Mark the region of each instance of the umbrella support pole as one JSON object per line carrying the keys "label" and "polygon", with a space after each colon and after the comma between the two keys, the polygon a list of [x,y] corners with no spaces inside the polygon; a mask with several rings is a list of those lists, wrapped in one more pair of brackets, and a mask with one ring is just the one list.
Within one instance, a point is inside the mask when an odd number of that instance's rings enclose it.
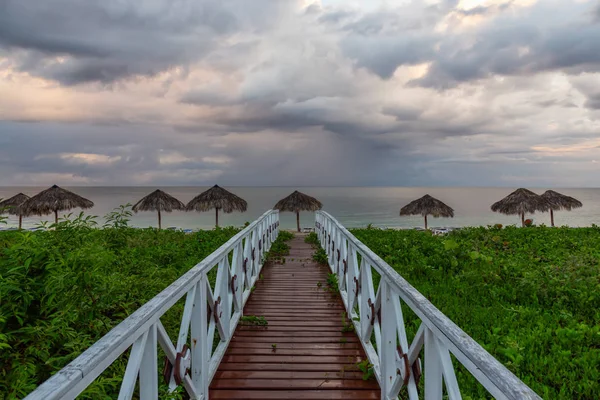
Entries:
{"label": "umbrella support pole", "polygon": [[214,226],[219,227],[219,208],[215,208],[216,224],[216,225]]}
{"label": "umbrella support pole", "polygon": [[301,232],[300,224],[299,211],[296,211],[297,228],[297,231],[300,232]]}
{"label": "umbrella support pole", "polygon": [[427,214],[426,216],[425,214],[424,218],[425,230],[429,229],[428,228]]}
{"label": "umbrella support pole", "polygon": [[58,210],[56,210],[54,211],[55,217],[55,224],[58,224]]}
{"label": "umbrella support pole", "polygon": [[160,231],[161,228],[161,213],[159,209],[158,211],[158,227]]}
{"label": "umbrella support pole", "polygon": [[22,216],[23,215],[19,214],[19,225],[18,229],[21,230],[22,228]]}
{"label": "umbrella support pole", "polygon": [[554,223],[554,218],[553,211],[554,210],[550,209],[551,222],[551,226],[553,227],[555,226]]}
{"label": "umbrella support pole", "polygon": [[525,227],[525,222],[524,211],[523,213],[522,211],[521,216],[522,227]]}

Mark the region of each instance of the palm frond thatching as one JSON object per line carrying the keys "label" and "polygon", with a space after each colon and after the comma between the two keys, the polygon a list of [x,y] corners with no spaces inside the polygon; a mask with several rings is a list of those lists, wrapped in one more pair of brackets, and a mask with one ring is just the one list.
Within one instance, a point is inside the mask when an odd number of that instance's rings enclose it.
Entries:
{"label": "palm frond thatching", "polygon": [[527,189],[523,188],[519,188],[501,200],[495,203],[491,207],[491,211],[498,212],[508,215],[521,215],[522,224],[524,227],[524,215],[528,213],[532,214],[538,211],[544,212],[549,210],[550,206],[546,199]]}
{"label": "palm frond thatching", "polygon": [[13,215],[18,215],[19,219],[19,223],[18,228],[21,229],[22,227],[22,220],[23,216],[20,207],[23,203],[29,199],[30,197],[22,193],[20,193],[6,200],[0,202],[0,213],[7,213]]}
{"label": "palm frond thatching", "polygon": [[224,189],[217,185],[214,185],[213,187],[201,193],[192,199],[186,206],[186,211],[195,211],[204,212],[215,208],[216,222],[216,226],[219,227],[218,219],[219,209],[226,213],[231,213],[234,211],[245,212],[247,209],[247,202],[240,197]]}
{"label": "palm frond thatching", "polygon": [[548,202],[550,207],[551,221],[551,226],[554,226],[554,219],[553,210],[563,210],[570,211],[575,208],[579,208],[583,206],[581,202],[574,198],[557,192],[552,190],[548,190],[540,196]]}
{"label": "palm frond thatching", "polygon": [[305,194],[298,191],[294,191],[294,192],[285,198],[280,200],[275,204],[274,209],[282,211],[294,212],[305,211],[314,211],[318,210],[322,208],[322,203],[315,198]]}
{"label": "palm frond thatching", "polygon": [[421,215],[424,217],[425,229],[427,229],[427,215],[431,215],[436,218],[441,217],[454,217],[454,210],[443,202],[427,194],[426,195],[416,200],[401,208],[400,212],[400,216],[417,215]]}
{"label": "palm frond thatching", "polygon": [[20,207],[24,202],[30,198],[30,197],[22,193],[20,193],[6,200],[0,202],[0,213],[3,209],[7,213],[13,215],[20,215],[19,205]]}
{"label": "palm frond thatching", "polygon": [[299,211],[314,211],[322,209],[322,203],[315,198],[305,194],[298,191],[294,191],[294,192],[285,198],[280,200],[275,204],[274,208],[281,211],[296,212],[297,226],[298,232],[300,232]]}
{"label": "palm frond thatching", "polygon": [[163,191],[157,189],[137,202],[132,208],[133,212],[144,211],[158,211],[171,212],[174,210],[181,210],[185,208],[185,205],[179,200]]}
{"label": "palm frond thatching", "polygon": [[132,208],[133,212],[146,211],[156,211],[158,214],[158,221],[159,229],[161,229],[161,212],[171,212],[174,210],[184,210],[185,206],[180,200],[158,189],[144,197],[135,204]]}
{"label": "palm frond thatching", "polygon": [[245,212],[247,209],[247,201],[217,185],[214,185],[213,187],[203,192],[192,199],[186,206],[186,211],[208,211],[212,209],[219,209],[226,213],[230,213],[234,211]]}
{"label": "palm frond thatching", "polygon": [[55,222],[58,223],[58,211],[67,211],[75,208],[88,209],[94,206],[93,202],[78,195],[68,190],[61,188],[54,184],[52,187],[41,192],[25,201],[19,208],[23,216],[55,214]]}
{"label": "palm frond thatching", "polygon": [[540,196],[549,203],[550,208],[553,210],[565,210],[570,211],[574,208],[579,208],[583,206],[581,202],[574,198],[557,192],[552,190],[548,190]]}

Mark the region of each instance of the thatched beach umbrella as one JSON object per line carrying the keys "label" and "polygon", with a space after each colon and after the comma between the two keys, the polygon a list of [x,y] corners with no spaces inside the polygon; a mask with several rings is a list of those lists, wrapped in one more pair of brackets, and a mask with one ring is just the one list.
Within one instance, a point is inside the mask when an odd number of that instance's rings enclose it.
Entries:
{"label": "thatched beach umbrella", "polygon": [[400,212],[400,216],[417,215],[421,215],[424,217],[425,229],[428,229],[427,215],[431,215],[436,218],[441,217],[454,217],[454,210],[440,200],[434,198],[428,194],[416,200],[401,208]]}
{"label": "thatched beach umbrella", "polygon": [[565,210],[570,211],[574,208],[578,208],[582,207],[582,203],[578,200],[572,197],[556,192],[552,190],[548,190],[540,196],[549,203],[550,208],[551,222],[551,226],[554,227],[554,219],[553,210]]}
{"label": "thatched beach umbrella", "polygon": [[23,216],[19,207],[27,200],[30,198],[30,197],[22,193],[20,193],[4,201],[0,202],[0,213],[7,212],[12,215],[18,215],[19,219],[19,229],[23,228],[22,227],[22,218]]}
{"label": "thatched beach umbrella", "polygon": [[548,202],[543,198],[535,193],[527,189],[519,188],[501,200],[495,203],[491,207],[491,211],[498,212],[508,215],[521,215],[522,226],[525,226],[525,213],[529,213],[533,214],[537,211],[543,212],[548,211],[550,207]]}
{"label": "thatched beach umbrella", "polygon": [[314,211],[318,210],[322,208],[322,204],[315,198],[302,193],[298,191],[294,191],[292,194],[276,203],[275,207],[273,208],[282,211],[296,212],[297,222],[297,229],[300,233],[300,228],[299,211]]}
{"label": "thatched beach umbrella", "polygon": [[132,208],[133,212],[144,211],[157,211],[158,215],[158,228],[161,229],[161,211],[167,212],[171,212],[174,210],[181,210],[185,209],[185,205],[180,201],[172,196],[162,191],[157,189],[137,202]]}
{"label": "thatched beach umbrella", "polygon": [[232,193],[216,185],[213,186],[213,187],[200,194],[191,200],[186,206],[186,211],[197,211],[202,212],[215,208],[216,224],[217,228],[219,225],[219,209],[228,214],[234,211],[246,212],[247,208],[247,202],[243,199]]}
{"label": "thatched beach umbrella", "polygon": [[65,189],[61,188],[54,184],[52,187],[41,192],[22,203],[19,209],[23,216],[38,215],[45,215],[54,213],[55,217],[55,223],[58,223],[58,211],[67,211],[75,208],[88,209],[94,206],[93,202]]}

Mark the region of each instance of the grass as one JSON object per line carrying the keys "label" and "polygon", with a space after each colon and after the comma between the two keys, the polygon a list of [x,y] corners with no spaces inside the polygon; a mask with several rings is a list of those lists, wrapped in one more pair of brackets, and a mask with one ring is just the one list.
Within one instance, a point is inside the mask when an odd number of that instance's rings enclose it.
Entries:
{"label": "grass", "polygon": [[[367,229],[351,230],[353,234],[387,262],[446,315],[542,397],[549,399],[600,399],[600,228],[561,228],[531,227],[526,229],[510,227],[503,229],[492,227],[462,229],[445,236],[434,236],[427,232]],[[464,369],[457,368],[458,380],[463,394],[475,398],[490,398]],[[411,338],[419,324],[414,314],[404,307],[407,329]],[[374,279],[376,286],[379,279],[375,274]]]}
{"label": "grass", "polygon": [[[112,218],[105,229],[95,229],[95,219],[81,216],[60,222],[54,230],[33,232],[0,232],[0,399],[22,398],[84,351],[120,322],[237,233],[238,229],[230,228],[202,231],[193,234],[164,230],[127,228],[126,213]],[[116,360],[79,398],[114,398],[118,392],[127,357],[123,356]],[[176,339],[183,308],[183,300],[177,303],[161,319],[171,337]],[[216,268],[208,276],[214,284]]]}

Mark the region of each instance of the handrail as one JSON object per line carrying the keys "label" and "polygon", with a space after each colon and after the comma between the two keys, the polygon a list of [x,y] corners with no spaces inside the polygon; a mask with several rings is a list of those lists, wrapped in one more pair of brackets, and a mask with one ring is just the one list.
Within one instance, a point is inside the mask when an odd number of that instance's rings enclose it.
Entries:
{"label": "handrail", "polygon": [[[315,219],[316,229],[321,245],[327,253],[330,268],[338,277],[340,292],[349,317],[352,321],[382,389],[382,399],[395,399],[402,388],[406,386],[410,400],[419,398],[417,387],[421,374],[420,352],[424,347],[425,399],[442,399],[442,383],[446,384],[446,390],[450,399],[461,399],[460,392],[452,364],[450,353],[478,380],[491,395],[498,399],[518,400],[541,399],[536,393],[520,380],[447,317],[384,261],[361,242],[327,212],[317,211]],[[408,306],[422,322],[410,346],[407,340],[400,300]],[[382,277],[375,295],[371,267]],[[371,342],[374,335],[376,348]],[[359,254],[361,259],[359,266],[358,258]]]}
{"label": "handrail", "polygon": [[[167,357],[165,377],[171,390],[181,383],[192,399],[208,398],[208,387],[223,356],[242,313],[243,308],[262,269],[262,257],[279,234],[279,211],[269,210],[124,320],[74,360],[29,394],[25,400],[36,400],[73,399],[95,380],[99,375],[131,346],[131,351],[118,399],[131,399],[139,375],[141,400],[158,399],[158,377],[157,342],[161,346]],[[174,347],[159,318],[186,294],[187,296],[177,342]],[[214,289],[210,284],[207,273],[218,266]],[[213,352],[213,341],[216,329],[221,341]],[[233,251],[231,266],[229,256]]]}

